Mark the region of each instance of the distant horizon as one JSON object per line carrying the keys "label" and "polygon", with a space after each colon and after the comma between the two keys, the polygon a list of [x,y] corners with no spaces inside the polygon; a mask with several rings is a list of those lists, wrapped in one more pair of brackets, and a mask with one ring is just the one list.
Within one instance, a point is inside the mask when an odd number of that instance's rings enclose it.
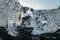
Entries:
{"label": "distant horizon", "polygon": [[30,7],[34,9],[54,9],[59,7],[60,5],[60,0],[19,0],[20,4],[23,6]]}

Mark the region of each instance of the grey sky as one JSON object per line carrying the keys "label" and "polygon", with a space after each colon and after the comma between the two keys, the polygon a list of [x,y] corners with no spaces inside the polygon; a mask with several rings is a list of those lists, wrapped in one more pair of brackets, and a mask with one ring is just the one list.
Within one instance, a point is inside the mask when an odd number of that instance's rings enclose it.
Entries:
{"label": "grey sky", "polygon": [[60,7],[60,0],[20,0],[18,1],[22,4],[21,5],[29,7],[36,9],[53,9],[58,7],[59,5]]}

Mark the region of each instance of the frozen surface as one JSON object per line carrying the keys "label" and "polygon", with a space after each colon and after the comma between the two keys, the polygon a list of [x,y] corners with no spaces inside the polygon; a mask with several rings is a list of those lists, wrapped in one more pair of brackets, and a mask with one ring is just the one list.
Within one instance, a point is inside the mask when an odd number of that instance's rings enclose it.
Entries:
{"label": "frozen surface", "polygon": [[[26,24],[22,26],[26,27],[24,26],[29,27],[33,27],[33,30],[31,34],[34,35],[39,35],[43,33],[50,33],[48,32],[52,33],[59,29],[60,29],[60,7],[56,9],[46,10],[35,10],[31,11],[30,9],[32,8],[24,7],[20,4],[18,0],[0,0],[0,26],[2,26],[6,28],[8,34],[14,36],[15,36],[19,35],[19,31],[18,33],[17,29],[18,31],[17,26],[21,25],[22,21],[22,18],[27,16],[31,16],[30,17],[28,20],[24,20],[26,21],[22,24]],[[21,20],[20,18],[21,15]],[[24,12],[25,12],[25,13],[24,14]]]}
{"label": "frozen surface", "polygon": [[28,25],[29,21],[28,23],[28,19],[25,23],[27,27],[29,26],[32,26],[34,28],[31,34],[34,35],[39,35],[43,33],[52,33],[58,30],[59,28],[60,30],[60,15],[59,17],[60,13],[60,11],[57,7],[57,9],[45,10],[34,10],[32,13],[33,17],[31,18],[30,19],[30,25]]}
{"label": "frozen surface", "polygon": [[[17,31],[14,30],[16,29],[16,26],[20,25],[19,21],[18,20],[19,20],[19,15],[21,10],[21,6],[20,3],[18,2],[18,0],[0,0],[0,26],[2,26],[5,27],[9,35],[10,34],[10,35],[15,36],[17,35]],[[15,24],[13,25],[13,24]],[[12,31],[14,31],[12,32]],[[14,32],[14,33],[13,33]]]}

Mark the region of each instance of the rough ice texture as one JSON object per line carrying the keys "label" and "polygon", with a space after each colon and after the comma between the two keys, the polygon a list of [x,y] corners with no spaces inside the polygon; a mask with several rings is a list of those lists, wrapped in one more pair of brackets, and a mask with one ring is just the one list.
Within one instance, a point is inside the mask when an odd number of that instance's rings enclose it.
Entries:
{"label": "rough ice texture", "polygon": [[[22,26],[26,27],[24,26],[29,27],[33,27],[34,28],[31,34],[35,35],[39,35],[43,33],[50,33],[48,32],[52,33],[59,29],[60,27],[60,7],[56,9],[46,10],[37,10],[29,11],[31,10],[27,7],[20,6],[22,5],[17,1],[19,0],[0,0],[0,26],[1,26],[5,27],[9,35],[15,36],[19,35],[18,31],[17,30],[17,26],[21,25],[22,19],[23,17],[27,16],[31,16],[31,18],[30,18],[23,23],[26,24]],[[19,19],[19,18],[21,14],[21,19]]]}
{"label": "rough ice texture", "polygon": [[[19,20],[19,15],[21,10],[21,6],[19,2],[17,1],[19,0],[0,0],[0,26],[4,26],[6,29],[8,33],[9,34],[13,36],[15,36],[17,35],[13,35],[15,34],[12,32],[16,32],[14,33],[17,34],[17,32],[13,31],[17,28],[13,26],[17,26],[20,25]],[[13,25],[14,24],[16,25]],[[7,26],[9,27],[6,27]]]}
{"label": "rough ice texture", "polygon": [[15,37],[19,35],[18,28],[19,24],[20,26],[22,22],[22,18],[28,15],[27,13],[27,15],[25,14],[29,8],[28,7],[24,7],[20,4],[18,0],[0,0],[0,27],[2,27],[6,28],[7,33],[10,35]]}
{"label": "rough ice texture", "polygon": [[60,13],[60,9],[58,7],[57,9],[45,10],[34,10],[32,13],[33,15],[34,16],[25,22],[23,23],[25,23],[27,27],[34,27],[34,28],[31,34],[34,35],[39,35],[43,33],[52,33],[58,30],[59,28],[60,30],[60,15],[59,17]]}

